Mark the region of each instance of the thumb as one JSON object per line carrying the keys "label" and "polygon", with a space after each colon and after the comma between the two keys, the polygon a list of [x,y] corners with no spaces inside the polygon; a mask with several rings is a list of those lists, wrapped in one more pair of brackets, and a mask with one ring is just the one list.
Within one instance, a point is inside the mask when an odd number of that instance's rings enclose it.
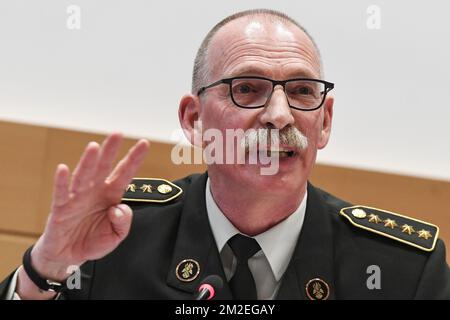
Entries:
{"label": "thumb", "polygon": [[110,221],[112,225],[113,230],[116,234],[121,242],[128,234],[130,230],[132,219],[132,212],[131,208],[127,205],[123,204],[118,204],[120,205],[110,207],[108,211],[108,216]]}

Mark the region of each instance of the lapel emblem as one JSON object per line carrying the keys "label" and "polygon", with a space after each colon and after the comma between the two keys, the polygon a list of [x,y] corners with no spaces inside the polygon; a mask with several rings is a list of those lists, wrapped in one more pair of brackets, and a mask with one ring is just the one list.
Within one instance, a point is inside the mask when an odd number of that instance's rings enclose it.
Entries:
{"label": "lapel emblem", "polygon": [[198,276],[200,272],[200,267],[199,263],[195,260],[191,259],[185,259],[178,263],[178,264],[175,271],[176,276],[180,281],[185,282],[190,282],[196,279]]}
{"label": "lapel emblem", "polygon": [[306,285],[305,289],[307,295],[310,300],[327,300],[329,296],[330,292],[329,285],[323,280],[319,278],[317,278],[310,280]]}

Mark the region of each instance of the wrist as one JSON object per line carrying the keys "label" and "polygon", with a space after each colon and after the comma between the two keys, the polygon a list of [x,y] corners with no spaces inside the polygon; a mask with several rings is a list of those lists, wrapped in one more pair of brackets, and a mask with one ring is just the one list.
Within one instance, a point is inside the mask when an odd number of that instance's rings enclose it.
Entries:
{"label": "wrist", "polygon": [[23,257],[23,270],[27,277],[26,278],[38,288],[40,293],[47,292],[62,292],[67,288],[65,279],[71,274],[68,274],[69,269],[63,264],[50,261],[34,251],[34,257],[35,261],[33,261],[32,254],[34,248],[33,246],[27,249]]}
{"label": "wrist", "polygon": [[38,275],[43,278],[53,281],[58,282],[62,282],[66,280],[70,275],[68,272],[70,264],[63,263],[45,258],[39,248],[34,247],[31,251],[31,265]]}
{"label": "wrist", "polygon": [[44,291],[37,287],[34,283],[28,276],[22,265],[19,269],[18,274],[17,282],[15,290],[16,294],[17,293],[21,300],[47,300],[56,298],[57,293],[54,292]]}

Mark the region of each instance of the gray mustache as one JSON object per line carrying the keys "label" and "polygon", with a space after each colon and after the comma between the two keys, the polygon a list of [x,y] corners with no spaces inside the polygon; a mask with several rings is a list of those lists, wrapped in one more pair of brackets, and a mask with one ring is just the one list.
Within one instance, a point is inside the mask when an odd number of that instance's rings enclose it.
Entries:
{"label": "gray mustache", "polygon": [[299,151],[304,150],[308,147],[308,139],[298,128],[291,126],[287,128],[281,130],[274,129],[262,128],[251,130],[246,131],[244,136],[241,142],[241,146],[247,153],[251,150],[256,150],[262,147],[268,148],[272,146],[286,146],[291,147]]}

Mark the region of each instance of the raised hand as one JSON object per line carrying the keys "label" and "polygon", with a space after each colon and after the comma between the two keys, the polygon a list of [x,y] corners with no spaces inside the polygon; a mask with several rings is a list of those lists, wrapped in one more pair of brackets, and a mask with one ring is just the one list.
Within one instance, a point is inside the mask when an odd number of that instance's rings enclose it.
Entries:
{"label": "raised hand", "polygon": [[50,214],[43,234],[36,243],[31,254],[33,266],[42,277],[58,281],[62,281],[70,275],[66,273],[68,267],[74,265],[79,266],[89,260],[98,259],[113,251],[128,234],[131,225],[132,215],[131,209],[126,204],[120,204],[124,191],[142,163],[149,148],[149,143],[145,140],[141,140],[134,145],[113,170],[113,162],[117,154],[122,138],[118,133],[108,136],[101,146],[94,142],[89,143],[77,166],[71,175],[67,166],[63,164],[58,165],[55,175],[53,197]]}

